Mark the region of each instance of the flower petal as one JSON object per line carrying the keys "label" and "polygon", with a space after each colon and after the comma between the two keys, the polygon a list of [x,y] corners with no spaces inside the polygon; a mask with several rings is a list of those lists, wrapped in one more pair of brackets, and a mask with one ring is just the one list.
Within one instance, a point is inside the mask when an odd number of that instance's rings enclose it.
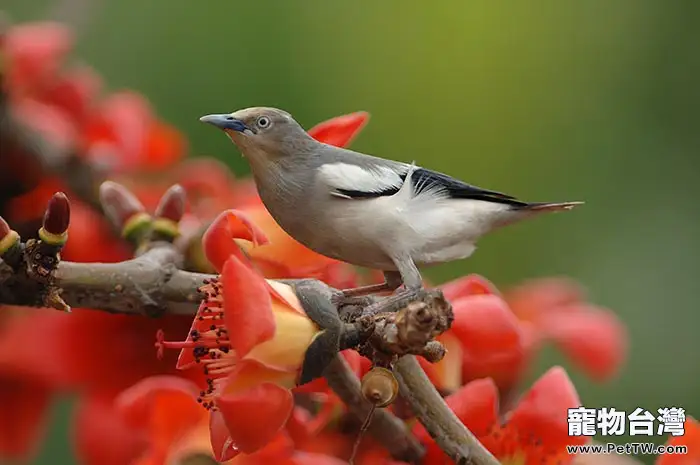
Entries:
{"label": "flower petal", "polygon": [[440,287],[446,299],[450,301],[460,298],[477,295],[501,295],[496,286],[484,277],[477,274],[471,274],[441,285]]}
{"label": "flower petal", "polygon": [[500,387],[516,381],[519,377],[524,366],[525,357],[524,340],[519,322],[501,297],[494,295],[476,295],[453,301],[453,307],[455,318],[451,331],[462,342],[463,356],[463,369],[465,380],[487,377],[492,377]]}
{"label": "flower petal", "polygon": [[274,319],[274,336],[265,341],[261,341],[247,354],[246,358],[254,359],[266,365],[278,367],[286,370],[295,372],[301,368],[308,348],[320,330],[306,315],[293,311],[289,311],[286,305],[278,303],[273,303],[272,315]]}
{"label": "flower petal", "polygon": [[[293,456],[293,463],[296,465],[345,465],[347,462],[338,458],[329,455],[305,452],[295,452]],[[383,465],[389,465],[385,461]],[[368,465],[367,461],[362,464]]]}
{"label": "flower petal", "polygon": [[579,310],[560,314],[549,315],[542,323],[545,335],[553,340],[572,361],[579,365],[594,379],[603,380],[613,376],[620,368],[626,357],[628,346],[628,338],[625,326],[612,312],[592,306],[585,306]]}
{"label": "flower petal", "polygon": [[173,376],[153,376],[145,379],[126,390],[117,397],[115,404],[117,409],[131,428],[144,430],[148,432],[150,446],[148,455],[157,462],[166,457],[177,447],[183,448],[187,445],[184,438],[191,436],[201,425],[207,421],[207,412],[196,402],[197,390],[193,382]]}
{"label": "flower petal", "polygon": [[243,358],[257,345],[274,338],[276,325],[272,310],[272,302],[267,283],[261,276],[233,255],[224,263],[222,277],[224,304],[224,320],[232,346],[238,357]]}
{"label": "flower petal", "polygon": [[584,298],[584,292],[576,282],[566,278],[545,278],[526,282],[507,292],[505,298],[513,312],[522,320],[537,322],[554,312],[559,311],[562,307],[581,302]]}
{"label": "flower petal", "polygon": [[[498,421],[498,390],[494,382],[490,378],[475,380],[463,386],[456,392],[446,398],[446,403],[467,428],[478,437],[485,436]],[[414,434],[427,446],[427,454],[424,463],[448,463],[446,455],[432,439],[429,434],[421,424],[417,423],[413,430]]]}
{"label": "flower petal", "polygon": [[318,124],[309,130],[308,133],[317,140],[324,143],[340,147],[344,147],[350,144],[350,143],[365,125],[369,119],[369,113],[361,111],[336,117]]}
{"label": "flower petal", "polygon": [[218,396],[215,402],[223,417],[232,440],[233,446],[245,453],[252,453],[263,447],[273,439],[286,423],[293,408],[293,399],[290,391],[275,384],[263,383],[248,390],[234,394]]}
{"label": "flower petal", "polygon": [[687,454],[665,454],[658,456],[655,465],[697,465],[700,461],[700,423],[692,417],[688,417],[685,422],[684,427],[684,434],[681,436],[670,436],[665,445],[674,447],[683,446],[687,446]]}
{"label": "flower petal", "polygon": [[252,242],[256,244],[264,244],[268,242],[264,232],[252,223],[248,217],[243,213],[233,210],[226,210],[220,214],[211,224],[202,237],[202,243],[205,254],[208,259],[217,271],[221,271],[225,262],[231,256],[236,256],[242,259],[244,258],[240,248],[237,244],[234,239],[244,239]]}
{"label": "flower petal", "polygon": [[5,399],[0,414],[0,457],[11,459],[20,460],[27,457],[33,450],[44,430],[45,416],[51,400],[51,389],[41,383],[13,376],[6,378],[4,373],[0,373],[0,398]]}
{"label": "flower petal", "polygon": [[[494,382],[489,377],[469,382],[454,393],[447,397],[445,401],[459,419],[477,436],[487,434],[492,426],[498,422],[498,390]],[[421,437],[427,437],[427,432],[422,425],[418,424],[413,429]]]}
{"label": "flower petal", "polygon": [[76,454],[81,464],[88,465],[121,465],[131,463],[146,451],[148,443],[147,435],[143,429],[130,427],[117,411],[111,399],[95,397],[82,397],[79,402],[74,413],[73,426],[73,432]]}
{"label": "flower petal", "polygon": [[186,151],[186,140],[182,134],[173,126],[157,121],[150,128],[145,140],[140,168],[146,168],[155,170],[159,169],[163,169],[178,161]]}
{"label": "flower petal", "polygon": [[555,366],[546,372],[530,389],[521,399],[516,407],[512,412],[508,421],[509,425],[515,428],[525,436],[534,436],[542,441],[542,444],[550,448],[563,447],[568,444],[584,443],[587,438],[569,437],[568,432],[567,413],[569,408],[574,408],[580,406],[580,401],[576,390],[563,367]]}
{"label": "flower petal", "polygon": [[296,372],[289,371],[273,366],[269,366],[259,361],[252,359],[243,359],[238,362],[223,382],[217,392],[223,395],[233,395],[250,389],[258,385],[265,383],[275,384],[282,387],[289,388],[293,387],[296,376]]}
{"label": "flower petal", "polygon": [[203,416],[204,410],[198,406],[195,400],[199,391],[194,383],[185,379],[174,376],[152,376],[142,380],[124,391],[115,399],[115,407],[131,426],[144,426],[150,422],[154,413],[154,409],[158,407],[159,398],[167,399],[169,403],[168,408],[172,410],[173,420],[180,421],[176,416],[182,416],[183,422]]}
{"label": "flower petal", "polygon": [[6,56],[9,71],[8,82],[10,91],[18,86],[22,88],[39,86],[56,75],[64,57],[73,45],[74,37],[70,29],[61,24],[52,22],[34,22],[11,27],[5,34],[3,40],[3,52]]}
{"label": "flower petal", "polygon": [[212,449],[214,453],[214,458],[221,463],[232,459],[237,456],[240,452],[234,445],[222,414],[221,410],[216,410],[210,412],[210,438]]}
{"label": "flower petal", "polygon": [[250,222],[256,225],[263,231],[269,239],[265,244],[239,244],[248,255],[261,269],[268,278],[306,277],[317,274],[330,265],[338,262],[315,252],[306,247],[287,234],[276,222],[264,206],[260,200],[243,208]]}

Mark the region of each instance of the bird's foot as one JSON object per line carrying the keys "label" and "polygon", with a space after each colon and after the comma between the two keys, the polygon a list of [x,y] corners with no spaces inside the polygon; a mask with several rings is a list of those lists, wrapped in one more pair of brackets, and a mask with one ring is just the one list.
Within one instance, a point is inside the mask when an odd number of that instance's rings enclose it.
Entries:
{"label": "bird's foot", "polygon": [[395,290],[398,286],[394,286],[388,282],[382,283],[369,285],[346,289],[342,290],[343,297],[348,298],[364,296],[371,294],[391,291]]}
{"label": "bird's foot", "polygon": [[409,304],[418,300],[425,298],[427,291],[421,287],[419,288],[405,288],[398,290],[392,295],[366,307],[363,312],[363,316],[368,315],[372,315],[381,312],[396,312],[405,307]]}

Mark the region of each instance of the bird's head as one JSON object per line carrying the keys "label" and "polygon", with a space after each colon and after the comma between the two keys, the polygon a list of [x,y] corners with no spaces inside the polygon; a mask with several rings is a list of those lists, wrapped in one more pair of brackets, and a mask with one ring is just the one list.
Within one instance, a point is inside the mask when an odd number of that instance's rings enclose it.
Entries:
{"label": "bird's head", "polygon": [[293,118],[290,114],[280,109],[264,107],[254,107],[236,111],[228,114],[212,114],[201,117],[200,121],[210,124],[224,131],[250,161],[269,161],[296,153],[304,148],[313,140],[307,133]]}

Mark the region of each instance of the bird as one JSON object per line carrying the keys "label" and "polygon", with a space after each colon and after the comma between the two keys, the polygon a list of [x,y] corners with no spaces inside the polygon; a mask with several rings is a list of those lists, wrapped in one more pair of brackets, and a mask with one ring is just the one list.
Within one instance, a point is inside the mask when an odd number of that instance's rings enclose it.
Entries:
{"label": "bird", "polygon": [[317,253],[350,264],[384,272],[385,282],[342,290],[344,296],[351,297],[394,291],[403,285],[406,291],[416,292],[424,287],[420,269],[469,257],[475,252],[477,240],[493,230],[542,213],[569,210],[584,202],[525,202],[504,193],[477,187],[445,174],[409,163],[391,160],[325,144],[314,139],[287,111],[269,107],[251,107],[228,113],[203,115],[200,120],[225,132],[249,164],[261,200],[273,218],[288,235]]}

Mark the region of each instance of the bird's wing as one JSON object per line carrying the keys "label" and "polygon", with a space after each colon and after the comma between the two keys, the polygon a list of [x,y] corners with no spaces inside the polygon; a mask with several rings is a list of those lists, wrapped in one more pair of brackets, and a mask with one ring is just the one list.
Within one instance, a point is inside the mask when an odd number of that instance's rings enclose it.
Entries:
{"label": "bird's wing", "polygon": [[399,191],[410,172],[415,195],[430,191],[435,192],[448,198],[482,200],[524,207],[525,203],[505,194],[471,185],[442,173],[402,163],[372,158],[364,158],[360,164],[339,162],[326,164],[319,168],[319,177],[330,190],[330,194],[337,197],[348,199],[367,199],[394,195]]}
{"label": "bird's wing", "polygon": [[348,159],[331,163],[326,163],[318,168],[318,178],[333,196],[349,199],[370,198],[388,195],[398,192],[404,181],[408,168],[399,163],[394,164],[388,163],[374,162],[373,158],[368,157],[356,160]]}

